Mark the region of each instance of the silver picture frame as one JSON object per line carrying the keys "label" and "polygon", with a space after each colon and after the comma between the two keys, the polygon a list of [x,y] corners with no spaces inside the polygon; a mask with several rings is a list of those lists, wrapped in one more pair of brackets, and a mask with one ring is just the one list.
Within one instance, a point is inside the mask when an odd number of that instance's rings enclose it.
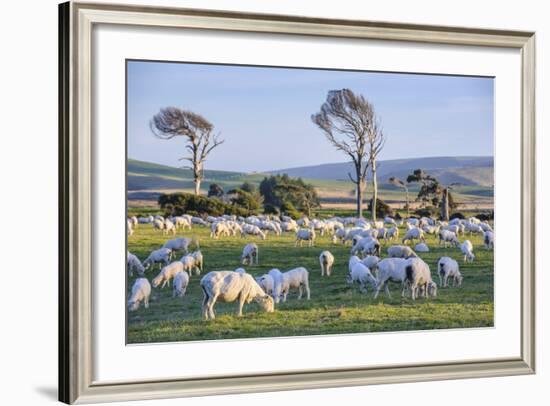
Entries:
{"label": "silver picture frame", "polygon": [[[351,386],[465,378],[533,374],[535,370],[535,60],[535,32],[526,32],[363,21],[341,20],[204,10],[68,2],[59,6],[59,297],[59,400],[68,404],[255,392]],[[92,314],[92,150],[91,146],[92,106],[92,29],[99,24],[202,29],[254,33],[277,33],[357,39],[368,39],[510,48],[521,51],[521,271],[521,352],[518,358],[483,360],[467,359],[451,363],[393,365],[382,367],[346,368],[201,378],[119,382],[94,382],[93,377]]]}

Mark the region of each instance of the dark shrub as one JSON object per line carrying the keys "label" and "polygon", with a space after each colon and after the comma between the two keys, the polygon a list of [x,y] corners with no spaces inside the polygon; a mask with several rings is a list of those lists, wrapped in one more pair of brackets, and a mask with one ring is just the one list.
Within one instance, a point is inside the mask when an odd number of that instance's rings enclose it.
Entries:
{"label": "dark shrub", "polygon": [[265,204],[264,207],[264,213],[267,214],[271,214],[280,215],[280,210],[278,207],[271,204]]}
{"label": "dark shrub", "polygon": [[464,219],[465,217],[462,213],[458,212],[451,214],[449,218],[451,220],[455,219],[456,218],[460,219]]}
{"label": "dark shrub", "polygon": [[[380,199],[377,199],[376,210],[376,214],[377,218],[382,218],[386,216],[391,216],[395,215],[393,210],[390,206]],[[371,199],[368,206],[368,210],[372,212],[372,199]]]}
{"label": "dark shrub", "polygon": [[414,211],[414,215],[415,214],[420,217],[431,217],[437,214],[438,211],[436,207],[430,206],[424,208],[420,208]]}
{"label": "dark shrub", "polygon": [[479,219],[479,220],[484,221],[494,220],[494,210],[489,211],[491,212],[485,213],[481,213],[475,216]]}
{"label": "dark shrub", "polygon": [[290,217],[294,219],[298,219],[302,217],[301,213],[297,210],[291,202],[284,202],[281,206],[281,213]]}

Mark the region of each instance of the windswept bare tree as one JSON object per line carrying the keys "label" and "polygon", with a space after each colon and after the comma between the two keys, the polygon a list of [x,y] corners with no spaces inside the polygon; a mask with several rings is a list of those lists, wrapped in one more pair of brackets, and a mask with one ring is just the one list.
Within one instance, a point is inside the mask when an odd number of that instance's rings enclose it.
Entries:
{"label": "windswept bare tree", "polygon": [[390,184],[395,185],[393,186],[399,187],[404,189],[406,193],[406,200],[407,216],[409,216],[410,207],[409,198],[409,193],[407,183],[400,179],[396,177],[390,177],[388,180]]}
{"label": "windswept bare tree", "polygon": [[185,166],[193,171],[193,175],[196,195],[200,195],[200,187],[204,174],[204,164],[209,153],[215,148],[225,142],[219,138],[219,134],[214,134],[213,129],[213,125],[206,119],[200,115],[192,112],[174,107],[167,107],[162,109],[150,120],[150,127],[152,132],[156,137],[167,140],[176,137],[184,137],[186,144],[185,148],[189,151],[190,155],[179,159],[190,161],[190,165]]}
{"label": "windswept bare tree", "polygon": [[[326,137],[336,149],[341,151],[348,155],[352,162],[355,170],[355,178],[348,172],[349,179],[356,185],[357,195],[357,216],[362,217],[363,189],[366,182],[367,170],[374,162],[373,177],[376,178],[376,159],[384,143],[384,138],[374,111],[373,105],[361,95],[356,95],[350,89],[330,90],[325,101],[318,113],[312,115],[311,119],[324,133]],[[374,198],[377,198],[377,184],[375,180],[374,185]],[[373,219],[376,219],[376,202],[373,206]]]}
{"label": "windswept bare tree", "polygon": [[385,144],[385,137],[378,118],[376,116],[373,106],[367,101],[368,108],[365,110],[366,120],[369,124],[367,128],[367,133],[366,135],[368,147],[368,159],[372,174],[373,190],[373,194],[371,208],[372,221],[376,221],[378,193],[377,174],[377,162],[378,156]]}

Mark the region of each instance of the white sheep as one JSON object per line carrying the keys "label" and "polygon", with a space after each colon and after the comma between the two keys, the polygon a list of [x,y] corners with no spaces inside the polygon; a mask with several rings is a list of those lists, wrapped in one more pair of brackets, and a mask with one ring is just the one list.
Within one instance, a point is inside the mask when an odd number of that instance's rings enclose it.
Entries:
{"label": "white sheep", "polygon": [[266,294],[250,274],[242,274],[230,271],[213,271],[208,273],[201,279],[200,284],[204,294],[202,305],[202,315],[205,320],[211,320],[215,319],[214,306],[216,301],[231,302],[238,300],[238,316],[241,317],[244,304],[249,303],[254,300],[267,312],[274,312],[274,303],[273,298]]}
{"label": "white sheep", "polygon": [[355,283],[359,284],[359,288],[360,292],[367,293],[367,282],[372,286],[373,290],[376,289],[377,281],[371,273],[368,267],[366,267],[362,262],[357,262],[351,266],[351,269],[347,277],[347,283],[351,285],[355,284]]}
{"label": "white sheep", "polygon": [[416,244],[414,248],[414,251],[417,252],[425,253],[430,252],[428,245],[424,243],[418,243],[420,244]]}
{"label": "white sheep", "polygon": [[466,240],[461,244],[460,248],[462,252],[464,255],[464,262],[473,262],[475,258],[475,256],[473,253],[473,247],[472,243],[468,240]]}
{"label": "white sheep", "polygon": [[321,252],[319,259],[320,266],[321,270],[321,276],[325,275],[329,276],[331,275],[334,262],[334,257],[330,251],[325,250]]}
{"label": "white sheep", "polygon": [[384,288],[385,292],[388,297],[391,297],[388,284],[390,282],[401,283],[402,290],[401,295],[404,298],[406,286],[406,275],[405,268],[408,263],[408,260],[403,258],[387,258],[380,261],[371,268],[377,275],[377,280],[378,278],[376,289],[374,296],[375,300],[377,298],[381,289]]}
{"label": "white sheep", "polygon": [[353,246],[351,250],[352,255],[360,254],[365,255],[380,255],[380,249],[381,249],[379,241],[377,239],[370,237],[366,237],[362,238],[358,237],[359,238]]}
{"label": "white sheep", "polygon": [[419,228],[410,228],[405,235],[402,240],[402,243],[405,244],[409,241],[419,240],[423,242],[425,242],[424,232]]}
{"label": "white sheep", "polygon": [[415,301],[419,291],[423,291],[426,298],[430,296],[436,297],[437,291],[437,285],[432,280],[429,266],[422,259],[418,258],[409,258],[405,267],[406,278],[411,287],[411,299]]}
{"label": "white sheep", "polygon": [[411,247],[402,245],[394,245],[387,248],[387,252],[389,257],[392,258],[405,258],[416,257],[417,255],[412,249]]}
{"label": "white sheep", "polygon": [[[367,256],[360,261],[371,270],[375,269],[375,268],[376,264],[380,261],[380,258],[377,256],[369,255]],[[376,271],[374,270],[373,272],[376,277]]]}
{"label": "white sheep", "polygon": [[484,245],[487,250],[492,249],[494,249],[494,232],[489,230],[488,230],[484,232]]}
{"label": "white sheep", "polygon": [[257,226],[249,224],[245,224],[244,226],[243,224],[242,230],[241,237],[244,238],[248,235],[260,236],[262,240],[266,240],[268,231],[266,230],[265,232],[263,231]]}
{"label": "white sheep", "polygon": [[281,293],[283,302],[286,302],[287,296],[291,288],[292,289],[298,289],[299,292],[298,297],[299,301],[302,298],[303,290],[305,290],[307,300],[310,300],[309,273],[304,267],[299,267],[282,273],[282,284]]}
{"label": "white sheep", "polygon": [[128,301],[128,311],[134,311],[138,310],[141,302],[143,302],[146,309],[149,307],[149,300],[151,292],[151,286],[149,282],[146,278],[138,278],[133,284],[130,297]]}
{"label": "white sheep", "polygon": [[172,250],[168,248],[160,248],[160,249],[152,251],[148,257],[147,257],[143,263],[145,270],[147,270],[151,267],[158,263],[160,268],[162,265],[160,264],[168,265],[170,259],[172,255]]}
{"label": "white sheep", "polygon": [[279,303],[280,299],[281,299],[281,295],[283,280],[282,272],[279,269],[275,268],[273,269],[269,270],[268,275],[272,277],[273,281],[273,285],[272,296],[274,300],[275,303]]}
{"label": "white sheep", "polygon": [[252,265],[255,263],[258,265],[259,257],[259,251],[258,246],[254,243],[248,243],[243,249],[243,251],[241,257],[241,262],[242,266],[247,264]]}
{"label": "white sheep", "polygon": [[459,243],[459,241],[455,233],[451,231],[447,230],[440,230],[438,234],[439,240],[439,245],[440,247],[443,242],[445,248],[447,248],[447,244],[448,242],[451,246],[458,247]]}
{"label": "white sheep", "polygon": [[393,226],[387,230],[385,234],[385,238],[386,242],[388,242],[397,241],[399,237],[399,230],[397,226]]}
{"label": "white sheep", "polygon": [[212,223],[210,237],[215,239],[219,239],[220,236],[228,236],[232,234],[234,234],[232,230],[225,222],[222,221],[218,222]]}
{"label": "white sheep", "polygon": [[175,276],[174,275],[173,292],[173,297],[182,297],[185,295],[187,287],[189,283],[189,274],[186,272],[177,272]]}
{"label": "white sheep", "polygon": [[192,238],[180,237],[182,238],[177,238],[166,241],[162,248],[168,248],[174,252],[179,251],[184,251],[185,254],[187,254],[191,245],[194,245],[198,250],[199,246],[199,242],[196,238]]}
{"label": "white sheep", "polygon": [[127,269],[130,277],[134,276],[133,275],[133,271],[136,270],[137,274],[141,276],[145,273],[145,269],[143,265],[137,256],[133,254],[128,251],[127,254]]}
{"label": "white sheep", "polygon": [[151,281],[154,288],[158,287],[162,283],[161,289],[168,285],[169,287],[171,281],[175,276],[179,272],[184,272],[184,264],[180,261],[175,261],[166,266],[162,268],[158,275]]}
{"label": "white sheep", "polygon": [[134,232],[133,225],[132,221],[129,218],[127,221],[127,232],[128,236],[132,236]]}
{"label": "white sheep", "polygon": [[438,264],[438,270],[440,282],[441,287],[448,287],[448,279],[451,278],[453,282],[453,286],[461,286],[464,277],[460,274],[458,262],[453,259],[449,257],[444,256],[439,259]]}
{"label": "white sheep", "polygon": [[184,255],[179,261],[183,264],[183,270],[189,273],[189,275],[192,275],[194,270],[198,276],[200,275],[203,265],[203,257],[201,251],[197,251],[190,254]]}
{"label": "white sheep", "polygon": [[314,229],[301,229],[296,232],[296,236],[295,245],[296,247],[300,243],[300,247],[302,247],[302,242],[304,241],[308,241],[308,246],[311,247],[314,245],[314,241],[316,236]]}
{"label": "white sheep", "polygon": [[257,282],[268,295],[273,296],[274,284],[274,280],[272,276],[268,274],[265,274],[261,276],[256,278]]}
{"label": "white sheep", "polygon": [[152,225],[153,229],[164,230],[164,221],[163,221],[159,219],[155,219],[152,221]]}

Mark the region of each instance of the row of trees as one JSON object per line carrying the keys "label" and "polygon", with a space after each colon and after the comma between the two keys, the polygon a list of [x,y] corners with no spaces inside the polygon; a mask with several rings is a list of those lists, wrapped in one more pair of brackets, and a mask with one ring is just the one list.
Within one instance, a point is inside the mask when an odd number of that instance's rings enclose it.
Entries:
{"label": "row of trees", "polygon": [[[349,178],[356,188],[356,213],[358,217],[363,217],[363,203],[369,170],[372,175],[372,197],[370,203],[372,220],[377,220],[378,185],[377,178],[377,161],[386,141],[380,120],[377,116],[373,105],[362,95],[358,95],[349,89],[329,91],[326,100],[321,106],[320,111],[312,115],[311,119],[320,129],[332,146],[346,155],[354,166],[354,173],[348,173]],[[200,195],[200,186],[204,176],[204,164],[209,154],[224,142],[214,130],[214,126],[205,118],[193,112],[173,107],[162,108],[152,119],[150,123],[151,131],[156,137],[167,140],[176,137],[183,137],[187,143],[185,147],[189,154],[179,159],[190,162],[186,167],[192,170],[196,195]],[[300,210],[309,216],[314,208],[319,207],[319,198],[314,187],[306,183],[301,179],[294,179],[283,175],[266,177],[261,183],[258,191],[250,184],[245,183],[240,187],[225,193],[219,185],[211,183],[208,196],[220,198],[229,194],[232,204],[255,211],[263,204],[266,211],[276,212],[290,205]],[[417,197],[423,201],[438,199],[441,195],[441,217],[448,220],[451,185],[444,187],[434,178],[419,169],[409,176],[405,182],[396,178],[389,178],[390,183],[405,189],[408,209],[409,204],[407,183],[419,182],[422,187]]]}

